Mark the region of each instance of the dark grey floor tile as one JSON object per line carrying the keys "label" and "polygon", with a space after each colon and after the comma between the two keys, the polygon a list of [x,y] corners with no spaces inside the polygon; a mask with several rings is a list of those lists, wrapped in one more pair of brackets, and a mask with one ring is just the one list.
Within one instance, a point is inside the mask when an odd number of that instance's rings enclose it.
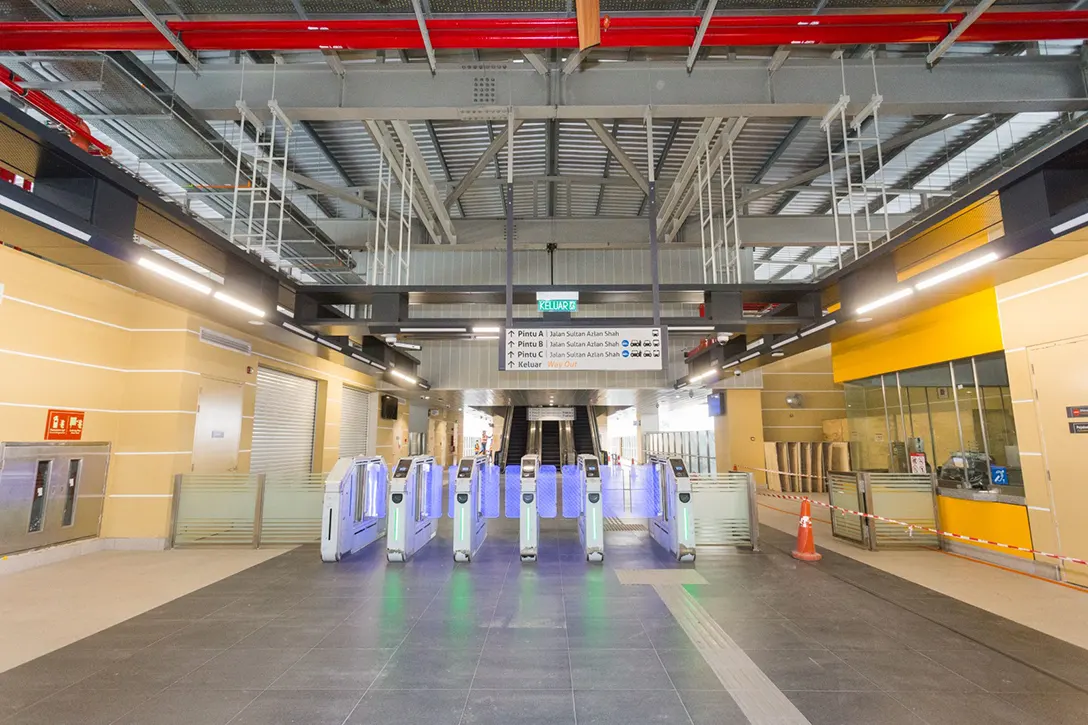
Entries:
{"label": "dark grey floor tile", "polygon": [[796,692],[788,691],[784,693],[812,725],[926,725],[924,721],[913,714],[889,695],[881,693],[853,692]]}
{"label": "dark grey floor tile", "polygon": [[309,650],[303,649],[232,649],[224,652],[180,680],[176,685],[204,689],[263,689],[267,687],[299,660]]}
{"label": "dark grey floor tile", "polygon": [[931,651],[924,654],[937,662],[990,692],[1035,692],[1039,693],[1054,692],[1072,692],[1073,688],[1058,680],[1034,668],[1018,662],[1003,654],[984,649],[966,651],[952,650]]}
{"label": "dark grey floor tile", "polygon": [[667,673],[659,660],[652,651],[623,653],[606,650],[587,650],[577,651],[571,650],[571,667],[574,689],[578,691],[587,690],[672,690],[673,686]]}
{"label": "dark grey floor tile", "polygon": [[700,652],[692,649],[658,649],[656,653],[670,677],[675,688],[679,690],[722,690],[723,686],[717,675]]}
{"label": "dark grey floor tile", "polygon": [[461,725],[562,725],[566,723],[574,725],[574,703],[570,688],[564,691],[496,690],[479,689],[474,687],[468,699]]}
{"label": "dark grey floor tile", "polygon": [[591,621],[568,622],[567,628],[568,644],[571,649],[652,649],[653,646],[640,620],[620,620],[596,619]]}
{"label": "dark grey floor tile", "polygon": [[417,648],[401,647],[391,658],[385,668],[372,685],[374,689],[400,689],[404,688],[427,689],[465,689],[469,687],[480,656],[479,652],[472,650]]}
{"label": "dark grey floor tile", "polygon": [[79,641],[80,647],[99,649],[139,649],[169,637],[190,625],[190,621],[182,619],[162,619],[138,617],[118,624]]}
{"label": "dark grey floor tile", "polygon": [[156,647],[139,651],[130,658],[107,665],[94,674],[73,686],[78,689],[112,690],[125,689],[156,692],[172,684],[221,654],[222,650],[212,649]]}
{"label": "dark grey floor tile", "polygon": [[795,625],[804,634],[814,639],[822,645],[835,651],[852,650],[906,650],[906,645],[898,640],[865,621],[860,619],[846,620],[815,620],[809,619],[802,621],[794,620]]}
{"label": "dark grey floor tile", "polygon": [[421,620],[414,625],[404,641],[402,646],[415,648],[426,647],[444,649],[468,649],[481,651],[488,636],[488,626],[473,620],[443,620],[437,621]]}
{"label": "dark grey floor tile", "polygon": [[658,723],[689,725],[691,721],[677,692],[670,690],[652,690],[600,692],[580,691],[574,692],[577,725],[624,725]]}
{"label": "dark grey floor tile", "polygon": [[197,691],[171,688],[151,697],[117,721],[115,725],[225,725],[259,695],[261,691],[227,690],[205,690]]}
{"label": "dark grey floor tile", "polygon": [[954,692],[961,693],[982,692],[982,688],[921,654],[913,651],[855,651],[840,654],[841,658],[878,685],[881,690],[900,692]]}
{"label": "dark grey floor tile", "polygon": [[270,689],[315,690],[364,690],[368,688],[391,657],[393,649],[314,649],[307,653],[271,684]]}
{"label": "dark grey floor tile", "polygon": [[378,690],[373,689],[366,693],[344,725],[424,724],[429,725],[459,725],[468,693],[467,689],[463,690]]}
{"label": "dark grey floor tile", "polygon": [[44,687],[0,686],[0,722],[10,715],[47,697],[55,692],[54,688]]}
{"label": "dark grey floor tile", "polygon": [[749,720],[729,693],[722,690],[684,690],[679,693],[680,698],[686,709],[694,725],[749,725]]}
{"label": "dark grey floor tile", "polygon": [[1024,693],[1002,694],[999,698],[1010,703],[1028,714],[1024,721],[1033,725],[1083,725],[1088,719],[1088,694],[1080,692],[1067,693],[1029,694]]}
{"label": "dark grey floor tile", "polygon": [[568,652],[564,650],[544,650],[494,649],[488,648],[481,657],[472,684],[473,689],[516,690],[523,689],[532,690],[571,689],[571,670]]}
{"label": "dark grey floor tile", "polygon": [[394,648],[400,645],[411,629],[411,624],[393,624],[382,622],[377,622],[371,625],[351,625],[346,622],[331,630],[315,647],[320,648]]}
{"label": "dark grey floor tile", "polygon": [[199,620],[180,630],[164,639],[159,643],[170,646],[206,648],[229,648],[264,625],[266,621],[244,620],[221,620],[217,621]]}
{"label": "dark grey floor tile", "polygon": [[256,698],[231,721],[231,725],[342,725],[362,696],[362,691],[317,691],[295,690],[291,691],[266,691]]}
{"label": "dark grey floor tile", "polygon": [[686,630],[677,623],[675,619],[668,620],[652,620],[643,622],[645,632],[653,647],[657,649],[695,649],[696,645]]}
{"label": "dark grey floor tile", "polygon": [[237,597],[233,596],[204,596],[197,594],[190,594],[162,605],[143,614],[141,618],[175,620],[179,619],[190,620],[200,619],[236,601]]}
{"label": "dark grey floor tile", "polygon": [[813,637],[805,632],[789,621],[758,619],[756,620],[737,620],[719,624],[722,628],[737,645],[743,649],[820,649],[824,647]]}
{"label": "dark grey floor tile", "polygon": [[878,686],[833,653],[826,650],[749,650],[746,654],[780,690],[817,691],[878,691]]}
{"label": "dark grey floor tile", "polygon": [[1024,725],[1029,722],[1036,724],[1038,720],[1031,720],[1027,713],[991,694],[937,693],[912,692],[892,694],[899,702],[930,725]]}
{"label": "dark grey floor tile", "polygon": [[485,651],[493,649],[516,648],[526,650],[564,650],[568,648],[566,627],[497,627],[493,626],[489,631],[486,642]]}
{"label": "dark grey floor tile", "polygon": [[76,690],[69,688],[60,691],[18,712],[5,721],[3,725],[108,725],[127,713],[147,699],[148,693],[133,691],[106,691]]}
{"label": "dark grey floor tile", "polygon": [[316,618],[303,622],[296,621],[284,622],[277,619],[270,622],[238,642],[234,647],[247,649],[256,648],[262,649],[283,648],[312,648],[319,644],[334,629],[333,625]]}
{"label": "dark grey floor tile", "polygon": [[47,687],[57,689],[71,685],[82,680],[114,662],[126,659],[134,654],[135,650],[119,650],[71,648],[63,648],[0,674],[0,689]]}

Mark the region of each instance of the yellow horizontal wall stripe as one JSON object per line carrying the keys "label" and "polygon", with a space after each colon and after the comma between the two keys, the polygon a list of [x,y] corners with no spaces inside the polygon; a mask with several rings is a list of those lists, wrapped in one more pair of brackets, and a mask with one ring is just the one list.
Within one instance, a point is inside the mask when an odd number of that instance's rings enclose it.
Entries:
{"label": "yellow horizontal wall stripe", "polygon": [[990,288],[902,317],[895,317],[877,325],[863,333],[832,343],[832,363],[835,381],[843,382],[1002,350],[1003,346],[994,289]]}

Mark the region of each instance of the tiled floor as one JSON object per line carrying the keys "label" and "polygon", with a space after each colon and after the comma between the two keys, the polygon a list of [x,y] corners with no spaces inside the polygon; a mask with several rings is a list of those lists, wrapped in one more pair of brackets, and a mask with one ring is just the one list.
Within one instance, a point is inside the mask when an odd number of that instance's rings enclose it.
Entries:
{"label": "tiled floor", "polygon": [[[516,531],[505,523],[494,528],[476,562],[453,565],[449,538],[440,536],[407,565],[387,565],[378,547],[337,564],[321,564],[315,548],[299,548],[0,675],[0,723],[177,725],[376,724],[419,725],[638,724],[734,725],[749,721],[652,587],[620,585],[614,569],[677,567],[636,532],[610,532],[604,566],[585,563],[573,527],[546,526],[540,563],[522,565],[515,554]],[[686,586],[700,604],[813,725],[921,725],[1082,724],[1088,711],[1088,652],[831,552],[818,565],[800,564],[786,554],[790,537],[765,526],[763,552],[701,552],[695,566],[709,584]]]}

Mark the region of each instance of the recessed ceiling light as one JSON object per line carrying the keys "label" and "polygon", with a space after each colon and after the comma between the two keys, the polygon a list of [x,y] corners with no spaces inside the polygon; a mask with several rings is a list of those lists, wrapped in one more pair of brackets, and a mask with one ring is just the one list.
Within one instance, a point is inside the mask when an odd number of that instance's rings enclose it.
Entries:
{"label": "recessed ceiling light", "polygon": [[771,353],[771,357],[775,357],[776,358],[785,356],[785,353],[781,351],[776,351]]}
{"label": "recessed ceiling light", "polygon": [[860,323],[865,323],[870,322],[874,319],[871,317],[859,317],[856,321]]}

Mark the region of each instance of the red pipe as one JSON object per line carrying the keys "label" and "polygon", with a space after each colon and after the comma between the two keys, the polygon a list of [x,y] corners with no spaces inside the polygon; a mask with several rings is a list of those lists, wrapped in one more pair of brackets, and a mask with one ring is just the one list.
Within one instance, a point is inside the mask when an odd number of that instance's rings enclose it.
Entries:
{"label": "red pipe", "polygon": [[[964,15],[959,13],[897,14],[866,14],[814,16],[721,16],[711,19],[703,45],[755,46],[890,43],[937,43]],[[168,24],[193,51],[216,50],[416,49],[424,47],[414,19],[281,21],[175,21]],[[58,51],[170,50],[170,44],[148,23],[143,21],[65,22],[61,23],[0,23],[0,50],[13,52]],[[434,19],[427,23],[433,45],[441,49],[517,49],[527,47],[577,48],[577,21],[572,18],[471,18]],[[1088,11],[1049,11],[1045,12],[994,12],[983,16],[963,33],[960,42],[1005,42],[1088,38]],[[689,47],[693,42],[699,17],[629,17],[603,19],[602,47]]]}
{"label": "red pipe", "polygon": [[0,83],[66,129],[73,144],[91,154],[98,156],[112,156],[112,147],[96,139],[83,119],[57,103],[43,92],[31,89],[27,89],[20,85],[25,80],[4,66],[0,64]]}

